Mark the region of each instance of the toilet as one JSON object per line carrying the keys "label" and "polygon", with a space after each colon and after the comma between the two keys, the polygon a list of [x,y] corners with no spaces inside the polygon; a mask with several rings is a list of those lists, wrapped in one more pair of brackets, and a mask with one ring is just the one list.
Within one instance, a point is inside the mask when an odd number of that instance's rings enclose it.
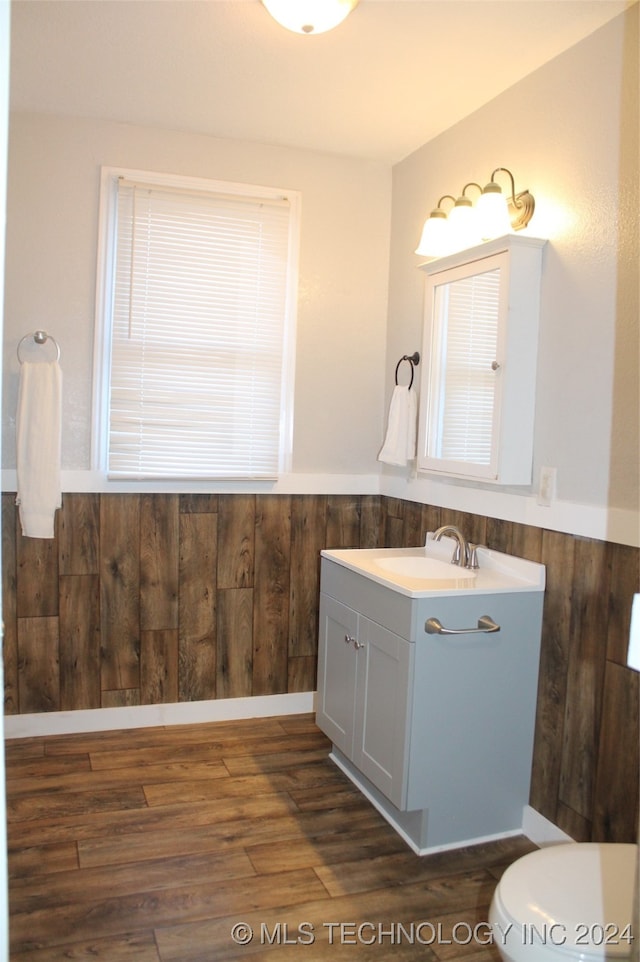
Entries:
{"label": "toilet", "polygon": [[489,920],[495,947],[506,962],[589,962],[630,959],[634,943],[633,936],[640,937],[640,933],[633,933],[635,879],[637,869],[638,847],[632,844],[610,843],[565,843],[546,847],[521,857],[505,871],[495,890],[490,909]]}

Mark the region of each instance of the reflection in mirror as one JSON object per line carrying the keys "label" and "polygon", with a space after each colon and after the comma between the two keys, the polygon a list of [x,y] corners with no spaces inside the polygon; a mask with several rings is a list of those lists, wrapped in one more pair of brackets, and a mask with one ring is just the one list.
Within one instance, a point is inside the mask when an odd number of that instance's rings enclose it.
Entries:
{"label": "reflection in mirror", "polygon": [[503,484],[531,484],[541,261],[543,241],[533,238],[508,235],[493,242],[422,265],[426,273],[423,359],[418,440],[418,471]]}
{"label": "reflection in mirror", "polygon": [[435,286],[430,381],[430,416],[427,437],[427,457],[467,462],[488,466],[492,461],[492,441],[496,409],[496,394],[500,387],[497,381],[498,320],[500,267]]}

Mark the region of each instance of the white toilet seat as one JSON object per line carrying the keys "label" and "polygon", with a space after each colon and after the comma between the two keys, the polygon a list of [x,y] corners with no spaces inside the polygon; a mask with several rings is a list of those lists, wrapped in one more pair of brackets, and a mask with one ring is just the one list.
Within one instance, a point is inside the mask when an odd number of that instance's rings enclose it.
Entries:
{"label": "white toilet seat", "polygon": [[569,843],[540,849],[519,859],[506,870],[495,891],[489,917],[496,946],[508,962],[595,962],[599,960],[622,960],[630,957],[633,943],[630,939],[637,854],[637,846],[629,844],[597,843]]}

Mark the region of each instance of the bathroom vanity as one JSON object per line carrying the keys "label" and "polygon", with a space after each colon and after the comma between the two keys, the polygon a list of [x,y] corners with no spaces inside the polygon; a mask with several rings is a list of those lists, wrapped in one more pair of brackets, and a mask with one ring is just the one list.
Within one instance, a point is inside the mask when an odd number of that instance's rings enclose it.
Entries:
{"label": "bathroom vanity", "polygon": [[545,575],[545,566],[478,548],[479,570],[472,571],[449,564],[453,543],[446,538],[417,549],[361,549],[322,551],[317,723],[333,742],[331,757],[419,854],[520,832],[529,795]]}

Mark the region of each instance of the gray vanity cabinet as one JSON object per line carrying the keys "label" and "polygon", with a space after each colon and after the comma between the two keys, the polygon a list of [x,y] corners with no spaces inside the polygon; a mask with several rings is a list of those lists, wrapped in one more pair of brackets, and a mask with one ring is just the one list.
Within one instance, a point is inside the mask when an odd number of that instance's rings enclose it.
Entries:
{"label": "gray vanity cabinet", "polygon": [[319,659],[319,683],[318,724],[342,753],[388,798],[401,809],[406,801],[407,779],[409,701],[409,679],[413,664],[413,644],[323,592],[320,605],[321,641]]}
{"label": "gray vanity cabinet", "polygon": [[[409,597],[323,556],[321,578],[317,724],[333,742],[332,758],[418,853],[422,853],[516,833],[522,829],[524,807],[528,802],[534,730],[543,590],[485,591],[431,593],[428,597]],[[425,631],[428,618],[454,628],[475,627],[484,615],[501,625],[498,632],[442,636]]]}

